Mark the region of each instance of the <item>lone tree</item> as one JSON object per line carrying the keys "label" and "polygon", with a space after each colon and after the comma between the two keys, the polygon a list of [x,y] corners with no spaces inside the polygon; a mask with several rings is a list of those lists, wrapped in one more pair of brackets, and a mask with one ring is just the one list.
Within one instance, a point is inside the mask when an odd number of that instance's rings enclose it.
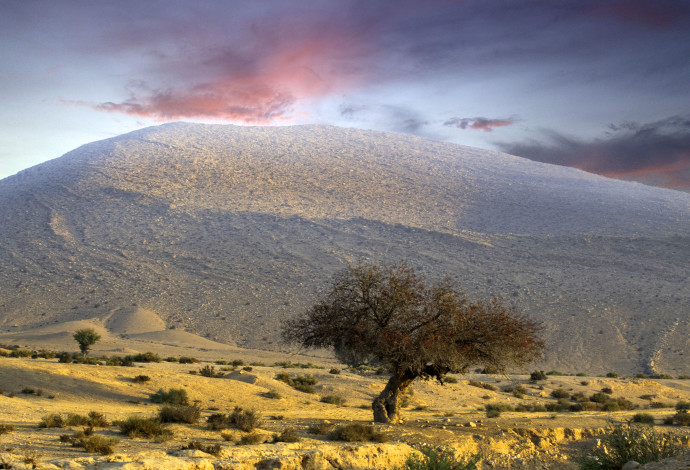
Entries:
{"label": "lone tree", "polygon": [[78,330],[74,333],[73,337],[78,344],[83,355],[86,356],[90,347],[91,346],[101,339],[101,335],[97,334],[95,330],[90,328]]}
{"label": "lone tree", "polygon": [[539,324],[503,304],[501,300],[471,301],[458,291],[449,279],[427,286],[424,279],[403,262],[390,267],[367,264],[352,266],[335,276],[330,291],[302,315],[284,323],[282,334],[286,341],[307,347],[334,348],[372,356],[387,366],[392,374],[385,388],[372,404],[374,421],[385,423],[399,423],[400,399],[414,380],[436,378],[442,385],[446,373],[465,373],[469,367],[479,365],[504,371],[511,366],[521,366],[541,356],[545,344],[538,338]]}

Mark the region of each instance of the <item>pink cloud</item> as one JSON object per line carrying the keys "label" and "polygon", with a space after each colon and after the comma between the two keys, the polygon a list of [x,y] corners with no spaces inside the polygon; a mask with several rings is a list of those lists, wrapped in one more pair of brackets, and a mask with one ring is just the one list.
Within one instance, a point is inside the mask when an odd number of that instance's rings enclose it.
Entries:
{"label": "pink cloud", "polygon": [[443,124],[446,126],[451,126],[463,129],[467,129],[482,130],[486,132],[491,132],[496,127],[502,127],[509,126],[515,123],[516,119],[488,119],[483,117],[465,118],[459,118],[455,117],[448,120]]}

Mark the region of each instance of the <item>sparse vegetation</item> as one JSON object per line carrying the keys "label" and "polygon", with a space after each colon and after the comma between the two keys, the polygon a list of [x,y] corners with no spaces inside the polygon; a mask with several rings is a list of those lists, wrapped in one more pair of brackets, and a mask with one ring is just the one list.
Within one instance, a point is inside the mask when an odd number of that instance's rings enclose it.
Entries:
{"label": "sparse vegetation", "polygon": [[582,470],[620,470],[625,463],[632,460],[642,464],[659,460],[679,454],[682,450],[682,446],[671,437],[657,432],[647,425],[635,424],[615,424],[608,427],[605,435],[600,438],[601,445],[593,450],[590,454],[582,459],[580,463]]}
{"label": "sparse vegetation", "polygon": [[274,436],[274,442],[281,442],[292,443],[301,441],[301,438],[297,432],[293,427],[287,427],[279,434]]}
{"label": "sparse vegetation", "polygon": [[245,432],[250,432],[261,425],[261,418],[258,412],[254,410],[245,410],[240,407],[236,407],[229,416],[229,422],[235,427]]}
{"label": "sparse vegetation", "polygon": [[638,423],[643,424],[654,425],[655,423],[655,419],[653,415],[646,413],[638,413],[634,415],[633,414],[632,421],[634,423]]}
{"label": "sparse vegetation", "polygon": [[343,397],[338,395],[328,395],[327,396],[323,396],[320,400],[321,402],[335,405],[340,406],[344,406],[347,400]]}
{"label": "sparse vegetation", "polygon": [[149,376],[145,375],[138,375],[132,379],[134,383],[145,383],[150,381],[151,379]]}
{"label": "sparse vegetation", "polygon": [[188,405],[189,401],[188,396],[186,390],[182,389],[176,389],[171,388],[167,392],[160,388],[156,393],[150,395],[150,400],[154,403],[164,403],[174,405]]}
{"label": "sparse vegetation", "polygon": [[409,457],[402,470],[474,470],[481,459],[481,454],[474,454],[468,457],[458,460],[455,456],[453,449],[444,447],[438,448],[425,446],[419,449],[421,455],[414,454]]}
{"label": "sparse vegetation", "polygon": [[284,382],[292,387],[297,390],[301,391],[305,393],[316,393],[314,386],[318,381],[314,376],[309,374],[292,377],[286,373],[278,373],[275,377],[275,379]]}
{"label": "sparse vegetation", "polygon": [[308,427],[307,432],[311,434],[320,435],[327,435],[334,429],[334,425],[330,423],[321,422],[319,423],[313,424]]}
{"label": "sparse vegetation", "polygon": [[194,424],[200,419],[200,408],[193,405],[164,405],[159,411],[159,418],[162,423],[181,423]]}
{"label": "sparse vegetation", "polygon": [[389,441],[386,435],[375,430],[372,426],[368,426],[357,423],[346,425],[337,427],[328,434],[329,439],[334,440],[350,442],[374,442],[383,443]]}
{"label": "sparse vegetation", "polygon": [[138,438],[136,437],[151,439],[156,438],[162,440],[172,437],[172,432],[163,428],[161,421],[157,418],[138,416],[140,415],[133,415],[124,420],[114,423],[119,427],[121,432],[131,438]]}
{"label": "sparse vegetation", "polygon": [[134,362],[150,363],[152,362],[159,363],[163,361],[160,356],[152,352],[139,353],[141,354],[130,355],[126,356],[125,359]]}
{"label": "sparse vegetation", "polygon": [[38,427],[43,428],[62,428],[67,426],[67,425],[63,417],[59,414],[55,413],[51,413],[42,417]]}
{"label": "sparse vegetation", "polygon": [[265,438],[262,434],[256,433],[251,433],[241,437],[239,444],[242,445],[254,445],[259,444],[265,442]]}
{"label": "sparse vegetation", "polygon": [[0,424],[0,435],[6,434],[14,431],[15,429],[16,428],[12,425],[4,424]]}
{"label": "sparse vegetation", "polygon": [[201,451],[215,456],[219,456],[222,450],[220,444],[211,444],[205,445],[199,441],[195,440],[182,447],[182,449],[200,450]]}
{"label": "sparse vegetation", "polygon": [[216,366],[207,365],[200,369],[199,370],[199,375],[206,377],[215,378],[220,378],[224,377],[225,374],[222,372],[216,372],[215,367]]}
{"label": "sparse vegetation", "polygon": [[530,381],[534,382],[547,380],[547,376],[545,372],[542,370],[538,370],[540,371],[533,371],[530,375]]}
{"label": "sparse vegetation", "polygon": [[494,385],[479,381],[472,380],[468,380],[468,385],[475,387],[484,389],[492,391],[499,391],[498,387]]}
{"label": "sparse vegetation", "polygon": [[200,362],[197,358],[185,356],[182,356],[175,360],[181,364],[195,364]]}

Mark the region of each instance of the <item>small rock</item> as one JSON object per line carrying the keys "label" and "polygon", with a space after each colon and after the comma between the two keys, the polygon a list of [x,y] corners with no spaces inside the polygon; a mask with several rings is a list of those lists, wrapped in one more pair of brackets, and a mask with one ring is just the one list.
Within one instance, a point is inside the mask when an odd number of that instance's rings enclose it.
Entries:
{"label": "small rock", "polygon": [[641,464],[635,461],[627,461],[629,462],[625,463],[621,469],[622,470],[633,470],[637,469],[641,467]]}
{"label": "small rock", "polygon": [[476,427],[477,425],[477,424],[473,422],[469,422],[464,425],[467,427]]}

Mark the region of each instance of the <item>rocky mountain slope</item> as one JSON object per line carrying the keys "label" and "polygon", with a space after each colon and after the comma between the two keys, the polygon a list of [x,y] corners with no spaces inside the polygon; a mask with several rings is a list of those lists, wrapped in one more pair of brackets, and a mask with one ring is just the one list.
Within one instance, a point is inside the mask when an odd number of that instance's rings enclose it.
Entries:
{"label": "rocky mountain slope", "polygon": [[690,194],[603,178],[569,168],[547,165],[503,154],[401,135],[324,126],[249,127],[172,123],[85,145],[63,156],[0,181],[0,329],[16,331],[57,322],[106,317],[118,309],[140,307],[157,313],[170,328],[185,329],[218,341],[256,348],[278,348],[279,321],[308,307],[333,273],[353,261],[393,262],[403,258],[431,277],[449,274],[472,296],[501,295],[544,322],[549,351],[542,366],[564,370],[689,373],[690,339]]}

